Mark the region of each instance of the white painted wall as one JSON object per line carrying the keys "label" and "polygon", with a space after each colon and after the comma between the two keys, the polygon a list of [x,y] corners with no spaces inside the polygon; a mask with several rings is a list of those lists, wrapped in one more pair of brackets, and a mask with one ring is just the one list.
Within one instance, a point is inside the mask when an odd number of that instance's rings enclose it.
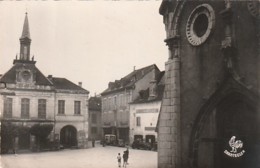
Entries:
{"label": "white painted wall", "polygon": [[[151,102],[135,104],[130,104],[130,143],[132,143],[134,139],[134,135],[143,135],[144,140],[145,138],[145,136],[148,135],[154,135],[157,142],[157,134],[155,131],[151,131],[145,130],[145,127],[156,127],[157,122],[160,109],[161,105],[161,101],[153,101]],[[139,117],[141,118],[141,126],[137,126],[136,122],[136,118]]]}

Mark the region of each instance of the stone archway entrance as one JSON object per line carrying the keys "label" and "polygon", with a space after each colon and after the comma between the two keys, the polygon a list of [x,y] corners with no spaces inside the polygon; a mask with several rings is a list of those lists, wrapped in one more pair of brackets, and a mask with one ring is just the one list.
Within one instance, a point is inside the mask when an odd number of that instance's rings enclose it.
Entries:
{"label": "stone archway entrance", "polygon": [[69,148],[78,146],[77,145],[77,132],[76,128],[70,125],[63,127],[60,132],[60,140],[61,146],[62,144],[64,148]]}
{"label": "stone archway entrance", "polygon": [[193,131],[191,139],[192,147],[191,146],[192,162],[192,168],[199,168],[255,168],[259,167],[260,151],[260,136],[259,131],[260,117],[257,100],[253,101],[243,94],[237,93],[232,93],[228,95],[219,99],[220,100],[215,99],[216,102],[210,102],[208,106],[204,107],[204,112],[199,114],[198,119]]}

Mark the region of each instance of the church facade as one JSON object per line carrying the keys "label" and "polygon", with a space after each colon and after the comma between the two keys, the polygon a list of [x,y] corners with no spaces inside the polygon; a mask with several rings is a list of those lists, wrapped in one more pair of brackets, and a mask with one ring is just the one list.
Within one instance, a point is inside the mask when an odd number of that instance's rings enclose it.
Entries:
{"label": "church facade", "polygon": [[0,81],[3,86],[0,90],[1,131],[1,152],[5,153],[11,150],[15,151],[24,150],[34,150],[57,149],[61,147],[68,148],[84,148],[87,146],[88,124],[88,96],[89,92],[81,87],[64,78],[53,77],[50,75],[46,77],[36,66],[36,62],[33,57],[30,57],[30,49],[31,39],[30,35],[28,17],[26,13],[22,34],[20,41],[20,54],[18,59],[17,55],[13,62],[13,66],[5,73],[0,77]]}
{"label": "church facade", "polygon": [[160,10],[165,25],[166,37],[165,41],[168,46],[169,56],[165,66],[165,87],[161,110],[159,117],[158,128],[158,168],[256,168],[260,166],[260,113],[259,104],[260,82],[259,27],[259,1],[228,1],[230,0],[208,1],[164,0],[161,5]]}

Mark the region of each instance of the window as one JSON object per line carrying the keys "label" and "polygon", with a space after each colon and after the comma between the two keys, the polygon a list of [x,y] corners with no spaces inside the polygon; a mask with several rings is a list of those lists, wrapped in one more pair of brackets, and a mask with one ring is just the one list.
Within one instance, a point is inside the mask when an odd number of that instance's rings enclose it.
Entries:
{"label": "window", "polygon": [[112,108],[112,104],[111,106],[112,102],[111,100],[112,100],[110,96],[108,99],[108,110],[111,110]]}
{"label": "window", "polygon": [[12,102],[13,102],[12,98],[6,98],[4,101],[4,111],[3,116],[6,117],[10,117],[8,118],[12,117]]}
{"label": "window", "polygon": [[103,99],[103,106],[102,106],[104,110],[107,110],[107,99],[105,99],[107,98]]}
{"label": "window", "polygon": [[117,96],[115,96],[114,99],[114,103],[113,103],[116,107],[117,103]]}
{"label": "window", "polygon": [[92,134],[96,134],[97,132],[97,127],[91,127],[91,132]]}
{"label": "window", "polygon": [[21,101],[21,118],[29,118],[30,104],[30,100],[26,98],[22,98]]}
{"label": "window", "polygon": [[58,100],[58,114],[65,114],[65,100]]}
{"label": "window", "polygon": [[136,126],[141,126],[141,117],[136,117]]}
{"label": "window", "polygon": [[121,108],[122,104],[122,94],[120,94],[118,98],[118,104]]}
{"label": "window", "polygon": [[196,46],[198,46],[205,42],[209,36],[211,34],[215,24],[215,13],[213,9],[210,5],[206,4],[202,4],[202,5],[197,6],[192,12],[188,19],[188,21],[186,27],[186,34],[187,38],[191,45]]}
{"label": "window", "polygon": [[92,114],[92,123],[96,124],[97,122],[97,118],[96,114]]}
{"label": "window", "polygon": [[131,96],[130,92],[126,94],[126,104],[130,103],[131,101]]}
{"label": "window", "polygon": [[74,101],[74,114],[80,114],[81,112],[81,102],[79,101]]}
{"label": "window", "polygon": [[38,102],[38,118],[40,118],[45,119],[46,117],[46,99],[39,99]]}

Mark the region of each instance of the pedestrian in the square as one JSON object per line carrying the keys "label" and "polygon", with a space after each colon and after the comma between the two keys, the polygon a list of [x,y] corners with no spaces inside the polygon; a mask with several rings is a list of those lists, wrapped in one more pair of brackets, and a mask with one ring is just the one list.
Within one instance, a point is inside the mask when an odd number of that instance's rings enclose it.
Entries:
{"label": "pedestrian in the square", "polygon": [[125,152],[126,156],[126,164],[128,165],[129,152],[128,147],[127,148]]}
{"label": "pedestrian in the square", "polygon": [[95,147],[95,138],[92,138],[92,147]]}
{"label": "pedestrian in the square", "polygon": [[118,167],[121,167],[121,156],[119,152],[117,157],[118,163]]}
{"label": "pedestrian in the square", "polygon": [[106,145],[106,139],[104,138],[102,144],[104,148]]}
{"label": "pedestrian in the square", "polygon": [[126,168],[127,162],[127,156],[126,151],[124,151],[123,158],[123,167]]}

